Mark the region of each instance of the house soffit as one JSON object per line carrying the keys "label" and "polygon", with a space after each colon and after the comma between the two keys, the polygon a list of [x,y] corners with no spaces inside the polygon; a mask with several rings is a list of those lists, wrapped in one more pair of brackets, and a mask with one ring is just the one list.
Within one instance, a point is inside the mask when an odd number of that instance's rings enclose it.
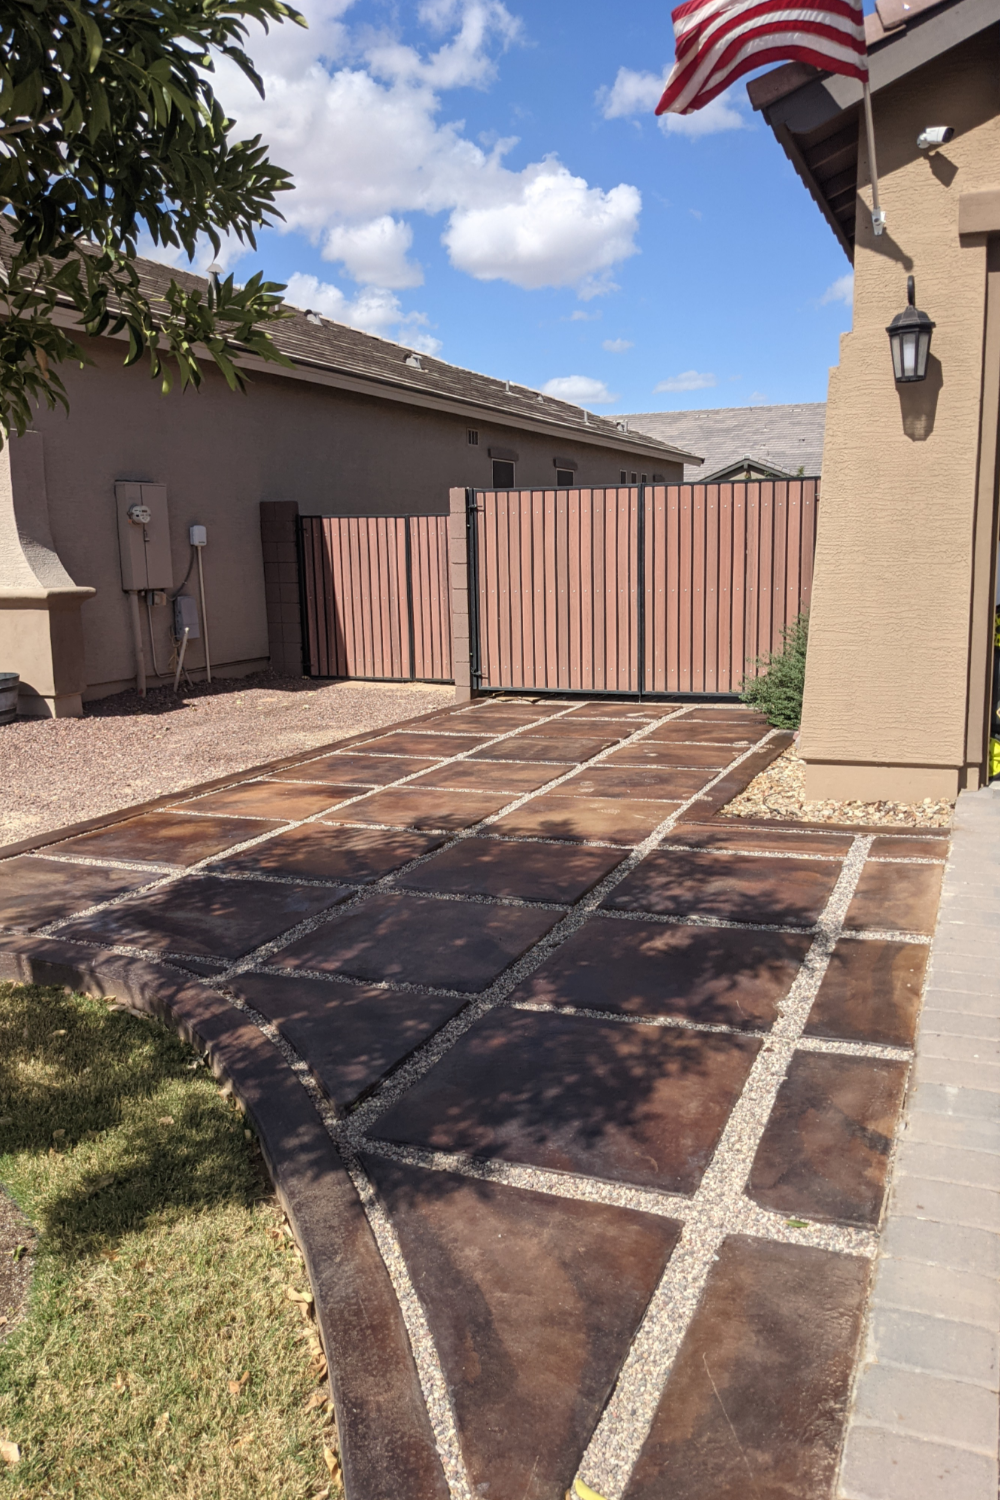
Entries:
{"label": "house soffit", "polygon": [[[747,89],[754,107],[761,112],[849,258],[853,261],[858,145],[863,85],[857,80],[838,75],[827,75],[800,64],[791,64],[751,81]],[[891,22],[904,13],[897,0],[881,0],[878,17],[867,17],[871,91],[875,94],[1000,21],[1000,0],[950,0],[918,10],[916,2],[901,24],[887,31],[881,21]]]}

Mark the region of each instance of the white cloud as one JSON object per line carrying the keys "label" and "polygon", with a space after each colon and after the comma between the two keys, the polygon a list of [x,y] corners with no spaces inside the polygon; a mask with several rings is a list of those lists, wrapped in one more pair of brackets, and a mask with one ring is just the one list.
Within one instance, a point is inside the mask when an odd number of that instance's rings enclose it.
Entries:
{"label": "white cloud", "polygon": [[709,373],[700,373],[694,370],[689,370],[659,382],[654,388],[654,392],[682,392],[705,389],[716,386],[717,382],[716,375]]}
{"label": "white cloud", "polygon": [[602,87],[595,98],[605,119],[619,118],[653,111],[661,98],[668,69],[661,74],[642,73],[620,66],[613,85]]}
{"label": "white cloud", "polygon": [[519,174],[508,173],[507,190],[490,205],[455,209],[443,238],[453,264],[480,280],[504,279],[526,289],[577,285],[585,298],[614,289],[603,274],[616,262],[636,253],[634,241],[642,201],[636,188],[622,184],[605,193],[575,176],[552,158]]}
{"label": "white cloud", "polygon": [[457,36],[425,60],[415,48],[399,44],[390,37],[369,47],[367,54],[373,73],[393,80],[418,82],[436,88],[483,86],[495,77],[497,65],[486,49],[495,38],[505,49],[521,38],[522,28],[519,18],[513,17],[500,0],[426,0],[418,8],[418,17],[429,29],[441,34],[457,27]]}
{"label": "white cloud", "polygon": [[601,310],[597,309],[592,312],[588,312],[582,309],[576,309],[564,320],[572,322],[586,322],[599,320],[602,316]]}
{"label": "white cloud", "polygon": [[[652,114],[662,95],[669,67],[659,74],[639,72],[621,66],[613,84],[598,91],[596,101],[605,119],[622,118],[645,114]],[[657,118],[659,127],[666,134],[678,134],[692,138],[734,129],[749,129],[747,121],[734,102],[738,95],[728,93],[719,96],[702,109],[689,115],[665,114]]]}
{"label": "white cloud", "polygon": [[853,271],[845,274],[838,278],[828,287],[819,300],[819,305],[826,305],[836,302],[843,303],[849,307],[853,307],[854,275]]}
{"label": "white cloud", "polygon": [[693,139],[730,130],[745,130],[751,128],[746,118],[735,106],[729,93],[718,96],[703,108],[693,113],[685,115],[666,113],[658,117],[658,126],[665,135],[677,134]]}
{"label": "white cloud", "polygon": [[185,251],[181,247],[164,245],[155,243],[148,231],[142,231],[137,238],[137,251],[139,256],[170,267],[201,275],[206,273],[210,265],[217,265],[224,274],[228,274],[242,257],[247,254],[247,247],[234,235],[224,236],[218,253],[207,239],[200,237],[193,261],[189,261]]}
{"label": "white cloud", "polygon": [[334,321],[346,324],[366,332],[389,338],[425,353],[434,354],[441,348],[441,342],[425,331],[429,321],[423,313],[404,312],[397,297],[388,289],[373,287],[362,289],[352,301],[334,284],[319,281],[318,277],[295,272],[289,279],[285,297],[291,305],[303,310],[311,309]]}
{"label": "white cloud", "polygon": [[341,262],[356,282],[395,289],[422,285],[424,275],[420,266],[407,260],[407,253],[412,243],[413,233],[410,225],[387,214],[366,223],[351,226],[339,225],[330,229],[326,235],[322,252],[324,259]]}
{"label": "white cloud", "polygon": [[622,353],[635,346],[632,341],[619,338],[605,340],[602,344],[603,349],[611,353]]}
{"label": "white cloud", "polygon": [[455,267],[481,280],[503,279],[527,290],[543,286],[576,287],[584,297],[611,290],[610,267],[634,253],[641,201],[637,188],[623,183],[606,190],[589,184],[553,156],[512,171],[503,163],[516,141],[498,138],[488,149],[466,137],[462,120],[443,119],[442,91],[461,86],[484,87],[496,73],[495,55],[519,40],[520,23],[499,0],[424,0],[416,16],[441,44],[436,50],[405,45],[387,31],[374,35],[344,24],[345,0],[307,0],[303,7],[318,42],[313,48],[303,45],[301,29],[280,26],[250,48],[267,90],[264,102],[231,64],[220,61],[218,90],[225,107],[237,120],[236,136],[262,135],[274,160],[293,172],[296,188],[279,202],[288,229],[302,231],[360,282],[392,288],[417,284],[417,268],[406,259],[411,232],[405,214],[447,215],[442,240]]}
{"label": "white cloud", "polygon": [[605,382],[581,375],[552,378],[541,388],[544,394],[575,404],[588,406],[612,404],[620,399],[618,395],[609,392]]}

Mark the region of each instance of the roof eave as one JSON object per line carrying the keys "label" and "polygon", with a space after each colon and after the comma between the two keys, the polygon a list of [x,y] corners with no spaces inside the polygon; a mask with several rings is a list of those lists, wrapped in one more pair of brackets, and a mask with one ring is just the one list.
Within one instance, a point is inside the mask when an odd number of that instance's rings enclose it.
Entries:
{"label": "roof eave", "polygon": [[[794,136],[806,134],[858,110],[864,95],[860,80],[806,69],[805,65],[793,64],[780,67],[746,85],[753,107],[761,112],[851,261],[854,253],[820,188],[795,145]],[[904,25],[883,33],[876,41],[869,41],[869,78],[872,95],[1000,21],[1000,0],[943,0],[942,4],[908,19]]]}
{"label": "roof eave", "polygon": [[[494,425],[532,431],[593,446],[666,462],[701,466],[703,458],[640,435],[604,429],[561,420],[554,416],[541,417],[496,406],[473,398],[439,394],[404,380],[395,380],[385,376],[354,371],[334,363],[310,360],[300,355],[286,355],[293,361],[290,367],[262,359],[249,353],[234,355],[234,362],[243,369],[270,376],[295,379],[462,416],[487,416]],[[80,318],[69,307],[56,307],[53,319],[62,326],[80,331]],[[213,362],[209,352],[196,346],[195,355],[207,363]],[[100,337],[126,341],[128,334],[122,332],[117,334],[103,333]]]}

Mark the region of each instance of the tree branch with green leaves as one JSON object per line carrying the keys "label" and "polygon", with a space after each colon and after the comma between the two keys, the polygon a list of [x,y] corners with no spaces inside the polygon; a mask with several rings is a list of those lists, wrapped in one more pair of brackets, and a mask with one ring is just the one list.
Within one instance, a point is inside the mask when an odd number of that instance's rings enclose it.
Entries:
{"label": "tree branch with green leaves", "polygon": [[187,288],[173,278],[164,297],[153,297],[143,288],[134,262],[139,234],[146,229],[156,245],[192,256],[206,238],[218,255],[225,237],[256,246],[255,231],[280,217],[275,198],[292,187],[289,174],[269,161],[259,138],[232,141],[234,122],[226,116],[211,86],[216,58],[225,57],[237,66],[263,96],[262,82],[244,49],[249,22],[306,24],[283,0],[11,0],[0,2],[0,430],[24,432],[36,404],[68,405],[58,366],[66,360],[88,361],[66,326],[73,322],[89,335],[128,335],[127,365],[148,356],[152,374],[169,390],[174,365],[182,387],[200,385],[206,352],[234,390],[246,382],[234,358],[241,350],[286,365],[266,326],[287,315],[280,296],[283,287],[256,276],[239,288],[231,277]]}

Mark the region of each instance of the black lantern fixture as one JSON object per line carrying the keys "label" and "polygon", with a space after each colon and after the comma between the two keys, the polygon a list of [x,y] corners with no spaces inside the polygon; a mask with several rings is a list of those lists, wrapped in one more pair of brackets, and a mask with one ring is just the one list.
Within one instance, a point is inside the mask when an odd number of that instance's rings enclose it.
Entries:
{"label": "black lantern fixture", "polygon": [[926,378],[928,357],[932,331],[936,326],[929,316],[914,306],[915,290],[914,276],[910,275],[907,279],[908,306],[905,311],[897,315],[887,327],[891,349],[895,379],[897,383],[921,381]]}

